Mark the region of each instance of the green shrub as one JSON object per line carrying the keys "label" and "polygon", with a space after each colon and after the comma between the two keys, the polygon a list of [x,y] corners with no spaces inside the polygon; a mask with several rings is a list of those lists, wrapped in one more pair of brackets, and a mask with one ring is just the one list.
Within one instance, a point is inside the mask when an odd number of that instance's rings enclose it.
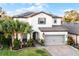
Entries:
{"label": "green shrub", "polygon": [[11,42],[12,39],[10,35],[9,34],[7,38],[5,38],[5,36],[0,34],[0,46],[4,48],[9,48],[12,43]]}
{"label": "green shrub", "polygon": [[35,45],[34,46],[34,41],[35,40],[31,39],[27,41],[27,46],[30,47],[34,47]]}
{"label": "green shrub", "polygon": [[71,46],[75,45],[75,43],[72,37],[68,37],[67,44],[69,45],[73,45]]}
{"label": "green shrub", "polygon": [[41,54],[44,53],[46,52],[41,49],[37,49],[36,52]]}
{"label": "green shrub", "polygon": [[3,44],[3,40],[5,39],[3,35],[0,35],[0,48],[2,48]]}
{"label": "green shrub", "polygon": [[45,40],[41,39],[40,43],[43,47],[45,45],[44,42],[44,41]]}
{"label": "green shrub", "polygon": [[5,46],[9,47],[11,43],[11,39],[7,38],[6,38],[2,40],[2,42],[3,46],[7,45]]}
{"label": "green shrub", "polygon": [[16,50],[20,48],[20,44],[21,44],[20,40],[16,39],[15,39],[13,43],[14,45],[13,49],[17,49]]}

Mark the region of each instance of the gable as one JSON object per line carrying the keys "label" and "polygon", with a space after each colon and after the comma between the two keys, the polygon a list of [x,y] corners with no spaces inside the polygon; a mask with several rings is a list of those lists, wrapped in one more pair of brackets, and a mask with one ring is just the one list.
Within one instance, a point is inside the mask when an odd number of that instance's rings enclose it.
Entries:
{"label": "gable", "polygon": [[32,18],[36,18],[34,17],[39,18],[51,18],[52,20],[52,16],[49,15],[44,13],[41,13],[31,16]]}
{"label": "gable", "polygon": [[41,14],[44,15],[42,14],[47,15],[53,17],[52,15],[44,12],[38,12],[40,13],[36,13],[30,16],[31,17],[36,16]]}

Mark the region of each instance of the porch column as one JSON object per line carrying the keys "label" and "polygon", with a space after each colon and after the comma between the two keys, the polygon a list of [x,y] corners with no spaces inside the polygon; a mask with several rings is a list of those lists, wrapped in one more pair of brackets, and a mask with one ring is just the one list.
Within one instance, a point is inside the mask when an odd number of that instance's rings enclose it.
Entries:
{"label": "porch column", "polygon": [[27,42],[30,38],[30,34],[28,32],[27,37]]}
{"label": "porch column", "polygon": [[39,34],[39,38],[42,39],[44,39],[43,34],[41,31]]}

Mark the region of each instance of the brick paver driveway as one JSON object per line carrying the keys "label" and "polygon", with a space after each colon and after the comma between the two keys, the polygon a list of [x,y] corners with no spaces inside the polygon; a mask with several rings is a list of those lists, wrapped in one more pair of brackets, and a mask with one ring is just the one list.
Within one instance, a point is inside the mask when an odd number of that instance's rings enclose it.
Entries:
{"label": "brick paver driveway", "polygon": [[46,46],[45,48],[51,55],[56,56],[79,56],[79,51],[77,49],[67,45],[62,45],[60,46]]}

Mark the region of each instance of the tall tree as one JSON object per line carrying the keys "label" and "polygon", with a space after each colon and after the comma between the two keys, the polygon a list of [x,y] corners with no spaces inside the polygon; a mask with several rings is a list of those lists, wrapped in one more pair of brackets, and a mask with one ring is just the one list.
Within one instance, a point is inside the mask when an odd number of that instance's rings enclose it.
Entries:
{"label": "tall tree", "polygon": [[3,11],[2,7],[0,7],[0,14],[2,18],[5,14],[6,14],[4,10]]}
{"label": "tall tree", "polygon": [[[22,42],[23,34],[26,33],[30,32],[31,28],[31,26],[27,23],[21,22],[17,20],[15,22],[14,28],[15,27],[14,31],[13,29],[15,36],[16,34],[16,39],[17,37],[19,41],[20,40],[22,44]],[[22,45],[21,46],[22,48]]]}
{"label": "tall tree", "polygon": [[[24,33],[29,33],[31,31],[31,27],[28,23],[17,21],[19,20],[14,20],[10,17],[6,15],[5,14],[5,13],[2,9],[1,7],[0,9],[0,13],[4,14],[4,15],[4,16],[0,18],[0,31],[4,33],[5,38],[7,38],[9,36],[13,37],[12,38],[12,42],[13,44],[14,39],[18,38],[22,43],[22,38]],[[19,39],[19,37],[20,37],[20,38]],[[12,45],[12,46],[13,46],[14,45]]]}
{"label": "tall tree", "polygon": [[3,20],[0,20],[0,48],[4,46],[2,44],[3,36],[5,35],[2,34],[3,30],[3,25],[2,27]]}
{"label": "tall tree", "polygon": [[0,14],[2,11],[2,7],[0,7]]}
{"label": "tall tree", "polygon": [[[17,20],[9,19],[11,20],[0,20],[0,31],[4,33],[5,38],[9,38],[7,37],[10,36],[12,37],[12,46],[14,46],[13,43],[14,39],[18,38],[18,40],[20,40],[22,44],[22,38],[24,33],[29,33],[31,29],[31,26],[27,23],[21,22]],[[19,37],[20,37],[21,38],[19,38]],[[22,45],[21,46],[22,48]]]}
{"label": "tall tree", "polygon": [[69,22],[74,22],[79,21],[79,13],[77,11],[73,10],[69,11],[66,11],[64,17],[64,21]]}

